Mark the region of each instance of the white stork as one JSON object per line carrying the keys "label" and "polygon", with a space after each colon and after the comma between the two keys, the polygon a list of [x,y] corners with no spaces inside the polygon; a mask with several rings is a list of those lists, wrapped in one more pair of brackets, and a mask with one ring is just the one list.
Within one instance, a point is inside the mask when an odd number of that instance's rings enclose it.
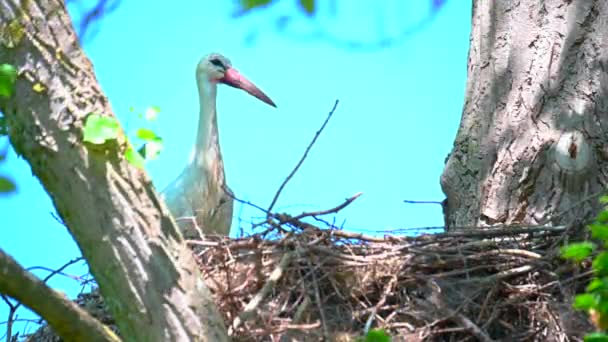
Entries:
{"label": "white stork", "polygon": [[273,101],[257,87],[240,74],[236,69],[232,68],[231,63],[227,58],[217,53],[212,53],[203,57],[198,64],[196,70],[196,78],[198,86],[200,106],[200,113],[197,136],[192,156],[188,164],[177,178],[163,190],[162,194],[173,216],[178,222],[183,234],[187,238],[197,238],[202,234],[212,234],[229,235],[232,218],[233,206],[233,199],[229,190],[225,183],[224,167],[219,142],[216,104],[217,84],[222,83],[243,90],[271,106],[276,107]]}

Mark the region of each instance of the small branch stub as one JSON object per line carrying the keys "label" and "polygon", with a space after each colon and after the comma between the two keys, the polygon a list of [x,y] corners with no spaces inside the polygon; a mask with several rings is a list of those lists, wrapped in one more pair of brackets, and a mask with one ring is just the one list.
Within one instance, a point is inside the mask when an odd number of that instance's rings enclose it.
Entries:
{"label": "small branch stub", "polygon": [[591,163],[591,157],[590,148],[583,134],[579,131],[572,131],[563,133],[554,148],[555,156],[555,164],[559,167],[560,171],[568,174],[585,172],[589,167]]}

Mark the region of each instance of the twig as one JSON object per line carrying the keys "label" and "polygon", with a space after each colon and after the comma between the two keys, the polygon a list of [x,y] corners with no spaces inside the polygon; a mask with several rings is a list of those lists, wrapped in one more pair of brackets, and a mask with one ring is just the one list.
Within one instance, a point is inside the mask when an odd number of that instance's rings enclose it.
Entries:
{"label": "twig", "polygon": [[[311,272],[312,279],[312,283],[314,291],[315,299],[321,320],[322,327],[325,340],[329,340],[329,334],[326,322],[325,315],[322,304],[317,278],[315,272]],[[309,258],[305,258],[309,268],[311,269],[313,268]]]}
{"label": "twig", "polygon": [[335,207],[330,209],[312,212],[305,212],[301,214],[294,217],[293,218],[297,220],[307,217],[316,216],[329,215],[327,214],[335,213],[343,209],[350,204],[355,200],[363,194],[360,192],[351,197],[346,199],[343,203]]}
{"label": "twig", "polygon": [[459,313],[457,313],[451,318],[459,323],[468,331],[480,341],[486,342],[490,342],[495,341],[490,338],[487,334],[474,323],[466,317]]}
{"label": "twig", "polygon": [[[81,281],[81,277],[73,276],[63,272],[66,268],[84,259],[81,257],[77,258],[69,261],[56,270],[40,266],[31,267],[26,270],[30,271],[36,269],[42,269],[50,272],[46,277],[42,279],[42,282],[45,283],[55,275],[60,274],[75,280]],[[11,331],[14,314],[19,307],[23,304],[19,301],[16,305],[12,305],[4,295],[1,295],[2,299],[6,302],[9,307],[9,316],[7,322],[7,342],[10,342],[12,337],[11,335],[12,333]]]}
{"label": "twig", "polygon": [[432,204],[443,205],[443,202],[439,201],[428,201],[410,200],[403,200],[404,203],[409,204]]}
{"label": "twig", "polygon": [[294,175],[303,163],[312,147],[326,126],[338,106],[339,100],[336,100],[331,110],[328,114],[324,122],[321,127],[316,133],[309,145],[307,147],[303,155],[299,161],[291,172],[285,179],[277,191],[267,211],[267,212],[271,212],[285,186]]}
{"label": "twig", "polygon": [[385,303],[388,296],[391,292],[395,283],[397,280],[397,274],[394,274],[386,285],[382,294],[382,296],[371,311],[371,312],[365,324],[364,329],[364,335],[366,335],[371,327],[371,326],[379,308]]}
{"label": "twig", "polygon": [[249,302],[244,308],[243,311],[234,321],[228,332],[229,336],[231,336],[241,324],[251,318],[254,312],[263,300],[281,277],[289,264],[292,256],[291,251],[283,256],[280,262],[270,275],[266,283],[260,290]]}

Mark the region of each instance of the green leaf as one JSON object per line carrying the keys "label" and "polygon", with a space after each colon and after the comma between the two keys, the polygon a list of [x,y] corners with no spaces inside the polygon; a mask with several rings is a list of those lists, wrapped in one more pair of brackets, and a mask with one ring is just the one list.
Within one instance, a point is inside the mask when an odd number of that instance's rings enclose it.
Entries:
{"label": "green leaf", "polygon": [[144,169],[145,163],[145,161],[143,157],[136,151],[130,146],[129,147],[125,153],[125,159],[131,164],[136,167],[140,169]]}
{"label": "green leaf", "polygon": [[136,137],[142,140],[147,141],[155,141],[160,138],[157,136],[155,132],[149,129],[143,128],[139,128],[136,132]]}
{"label": "green leaf", "polygon": [[103,144],[108,140],[117,139],[120,129],[119,123],[115,118],[107,116],[103,116],[96,114],[90,114],[86,120],[84,128],[84,141],[96,144]]}
{"label": "green leaf", "polygon": [[597,219],[595,219],[601,223],[608,223],[608,210],[604,210],[599,213]]}
{"label": "green leaf", "polygon": [[9,178],[4,176],[0,176],[0,194],[5,194],[14,192],[16,190],[16,186],[14,182]]}
{"label": "green leaf", "polygon": [[145,119],[149,121],[153,121],[156,120],[158,115],[160,111],[160,108],[157,106],[151,106],[147,108],[145,112]]}
{"label": "green leaf", "polygon": [[7,64],[0,64],[0,97],[10,97],[14,92],[15,84],[17,77],[17,71],[14,66]]}
{"label": "green leaf", "polygon": [[274,0],[241,0],[240,3],[241,9],[245,12],[246,12],[257,7],[261,7],[269,4]]}
{"label": "green leaf", "polygon": [[589,225],[589,229],[591,230],[593,238],[600,239],[604,241],[608,241],[608,225],[596,223],[594,223]]}
{"label": "green leaf", "polygon": [[563,247],[560,250],[562,258],[574,260],[575,262],[579,262],[583,260],[591,254],[595,247],[594,243],[588,242],[582,242],[580,243],[573,243]]}
{"label": "green leaf", "polygon": [[583,294],[576,295],[574,301],[573,306],[575,309],[582,310],[587,310],[595,307],[598,303],[597,296],[596,296],[592,294],[585,293]]}
{"label": "green leaf", "polygon": [[588,284],[585,291],[590,293],[595,291],[604,290],[608,289],[608,281],[605,276],[601,278],[596,278],[592,279],[590,283]]}
{"label": "green leaf", "polygon": [[592,268],[601,274],[606,274],[608,270],[608,253],[607,251],[603,251],[595,257],[592,263]]}
{"label": "green leaf", "polygon": [[300,6],[307,15],[311,16],[314,14],[315,10],[315,0],[300,0],[299,2]]}
{"label": "green leaf", "polygon": [[367,342],[389,342],[391,341],[391,337],[382,329],[371,329],[366,336],[364,341]]}
{"label": "green leaf", "polygon": [[584,337],[584,342],[608,342],[608,335],[604,333],[600,332],[596,332],[588,334]]}
{"label": "green leaf", "polygon": [[602,204],[608,204],[608,195],[604,195],[599,198],[599,202]]}

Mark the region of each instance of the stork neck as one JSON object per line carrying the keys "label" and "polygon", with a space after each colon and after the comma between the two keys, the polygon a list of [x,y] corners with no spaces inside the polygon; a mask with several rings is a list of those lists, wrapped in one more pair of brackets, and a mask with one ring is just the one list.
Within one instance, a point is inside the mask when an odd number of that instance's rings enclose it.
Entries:
{"label": "stork neck", "polygon": [[194,151],[193,163],[199,167],[211,167],[207,164],[207,160],[214,160],[220,154],[219,149],[216,104],[217,84],[206,79],[198,79],[198,85],[200,104],[200,111],[197,136]]}

